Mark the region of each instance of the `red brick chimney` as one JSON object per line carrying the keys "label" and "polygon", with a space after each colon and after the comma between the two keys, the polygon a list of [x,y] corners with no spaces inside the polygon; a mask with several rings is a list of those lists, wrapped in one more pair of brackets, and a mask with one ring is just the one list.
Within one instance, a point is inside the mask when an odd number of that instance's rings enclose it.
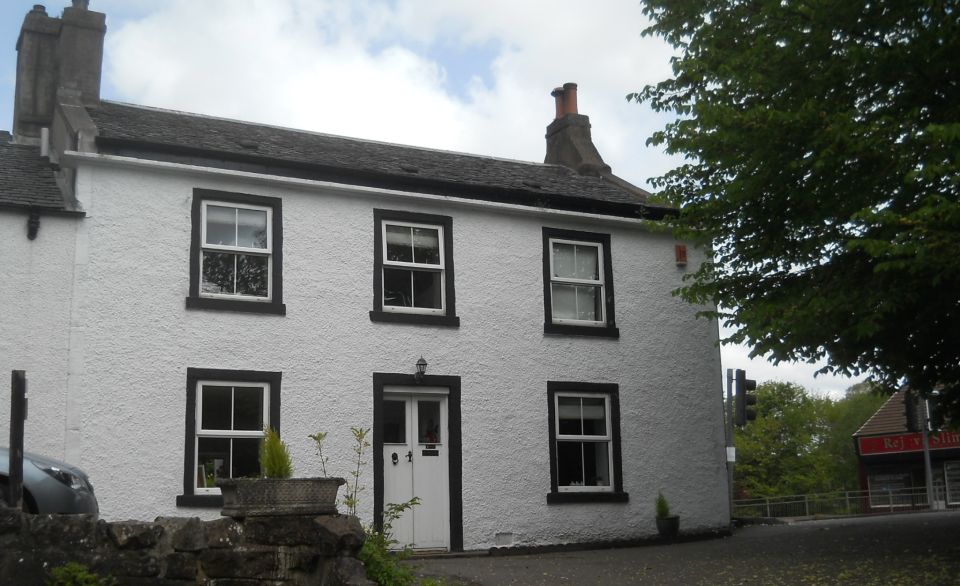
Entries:
{"label": "red brick chimney", "polygon": [[544,163],[566,166],[583,175],[597,176],[610,174],[611,168],[604,163],[591,138],[589,118],[577,112],[577,83],[566,83],[561,87],[555,88],[551,93],[555,100],[556,117],[547,128],[547,148]]}
{"label": "red brick chimney", "polygon": [[88,10],[89,0],[72,0],[72,6],[65,8],[61,18],[49,17],[43,5],[36,5],[25,17],[16,46],[18,53],[15,96],[13,133],[17,140],[24,142],[35,142],[40,138],[41,128],[50,126],[59,88],[65,88],[78,91],[83,105],[99,105],[104,36],[106,31],[105,14]]}

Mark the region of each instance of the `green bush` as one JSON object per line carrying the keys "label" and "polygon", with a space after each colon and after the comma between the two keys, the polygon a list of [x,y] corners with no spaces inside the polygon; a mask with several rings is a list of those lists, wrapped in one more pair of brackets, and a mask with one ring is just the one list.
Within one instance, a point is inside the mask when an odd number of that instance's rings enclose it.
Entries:
{"label": "green bush", "polygon": [[53,568],[50,572],[51,576],[47,583],[48,586],[115,586],[116,582],[113,578],[109,577],[102,578],[96,574],[90,571],[88,567],[82,564],[74,562],[70,562],[62,566]]}
{"label": "green bush", "polygon": [[655,502],[656,518],[665,518],[670,517],[670,508],[668,502],[661,492],[658,492],[658,496]]}
{"label": "green bush", "polygon": [[280,438],[278,432],[269,427],[265,429],[265,436],[260,447],[260,459],[261,473],[267,478],[290,478],[293,472],[292,461],[287,446]]}
{"label": "green bush", "polygon": [[359,555],[359,559],[364,563],[367,577],[382,586],[411,586],[417,583],[413,570],[398,563],[411,555],[410,549],[406,548],[398,552],[391,552],[390,547],[398,542],[392,536],[392,524],[406,511],[420,504],[420,499],[415,497],[404,503],[390,503],[385,506],[382,527],[379,531],[371,528],[366,531],[366,539]]}

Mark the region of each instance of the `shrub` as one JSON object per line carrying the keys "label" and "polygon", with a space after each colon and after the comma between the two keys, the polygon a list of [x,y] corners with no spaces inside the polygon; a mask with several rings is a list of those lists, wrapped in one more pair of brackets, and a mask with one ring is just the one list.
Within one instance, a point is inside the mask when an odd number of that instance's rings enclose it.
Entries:
{"label": "shrub", "polygon": [[101,578],[99,575],[90,571],[88,567],[82,564],[74,562],[70,562],[62,566],[53,568],[50,572],[51,576],[47,583],[48,586],[112,586],[116,585],[116,581],[110,577]]}
{"label": "shrub", "polygon": [[260,461],[261,473],[267,478],[290,478],[293,472],[292,461],[287,446],[280,438],[278,433],[273,429],[269,427],[265,429],[265,436],[260,448]]}
{"label": "shrub", "polygon": [[668,503],[666,499],[661,492],[658,492],[658,496],[655,502],[656,516],[658,518],[665,518],[670,517],[670,508]]}

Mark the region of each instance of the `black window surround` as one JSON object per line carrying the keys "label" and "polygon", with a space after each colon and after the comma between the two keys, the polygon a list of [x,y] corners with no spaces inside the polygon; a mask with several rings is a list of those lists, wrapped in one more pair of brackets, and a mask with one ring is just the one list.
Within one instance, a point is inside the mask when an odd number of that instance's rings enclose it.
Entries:
{"label": "black window surround", "polygon": [[461,380],[460,376],[436,375],[424,375],[419,381],[413,374],[393,373],[373,373],[373,455],[374,477],[374,522],[377,529],[382,529],[382,517],[384,509],[384,459],[383,452],[384,386],[397,386],[408,387],[410,391],[415,393],[420,386],[444,387],[448,388],[447,403],[448,412],[449,454],[449,503],[450,551],[463,551],[463,463],[461,400]]}
{"label": "black window surround", "polygon": [[[619,330],[616,325],[611,248],[609,234],[543,227],[543,275],[544,297],[544,334],[593,336],[598,337],[619,338]],[[550,252],[551,251],[550,239],[561,239],[600,244],[602,249],[605,325],[584,325],[564,323],[554,323],[552,303]]]}
{"label": "black window surround", "polygon": [[194,485],[196,431],[197,385],[200,380],[212,380],[236,382],[269,383],[269,408],[268,421],[273,429],[280,431],[280,394],[282,374],[280,372],[195,368],[189,367],[187,371],[186,393],[183,494],[176,496],[176,506],[181,507],[208,508],[218,508],[223,506],[222,496],[215,494],[195,494]]}
{"label": "black window surround", "polygon": [[[255,313],[285,315],[286,309],[283,301],[282,278],[282,200],[278,198],[197,188],[194,189],[191,213],[191,239],[189,268],[190,272],[189,294],[185,301],[187,309],[216,310]],[[271,229],[272,233],[271,272],[271,299],[266,301],[204,297],[200,293],[201,270],[203,206],[204,201],[216,201],[269,207],[272,211]]]}
{"label": "black window surround", "polygon": [[[620,421],[619,388],[617,384],[609,383],[590,383],[563,381],[547,381],[549,446],[551,485],[547,498],[547,504],[586,503],[623,503],[629,501],[629,494],[623,491]],[[576,392],[602,394],[606,396],[609,402],[610,410],[611,443],[613,470],[613,492],[560,492],[558,488],[557,467],[557,445],[555,424],[556,418],[556,402],[555,397],[558,392]]]}
{"label": "black window surround", "polygon": [[[374,209],[374,260],[373,283],[373,309],[369,313],[370,321],[381,322],[452,327],[459,327],[460,320],[456,313],[454,277],[453,236],[452,218],[447,216],[392,210]],[[391,221],[404,222],[441,226],[443,230],[443,257],[444,315],[412,313],[400,311],[384,311],[383,296],[383,223]]]}

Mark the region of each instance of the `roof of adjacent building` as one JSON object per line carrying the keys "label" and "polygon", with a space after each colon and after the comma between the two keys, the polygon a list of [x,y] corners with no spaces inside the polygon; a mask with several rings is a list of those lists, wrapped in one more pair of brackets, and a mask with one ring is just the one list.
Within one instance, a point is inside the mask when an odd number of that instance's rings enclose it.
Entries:
{"label": "roof of adjacent building", "polygon": [[854,437],[893,434],[908,433],[904,409],[904,389],[895,393],[854,433]]}
{"label": "roof of adjacent building", "polygon": [[38,146],[12,143],[0,137],[0,206],[39,209],[49,211],[62,211],[66,209],[63,198],[54,177],[54,172],[48,160],[41,157]]}
{"label": "roof of adjacent building", "polygon": [[538,206],[640,217],[657,218],[674,211],[672,207],[648,202],[648,193],[639,188],[627,189],[617,183],[623,180],[581,175],[564,166],[512,160],[351,138],[107,101],[87,110],[98,130],[97,145],[100,152],[351,184]]}

